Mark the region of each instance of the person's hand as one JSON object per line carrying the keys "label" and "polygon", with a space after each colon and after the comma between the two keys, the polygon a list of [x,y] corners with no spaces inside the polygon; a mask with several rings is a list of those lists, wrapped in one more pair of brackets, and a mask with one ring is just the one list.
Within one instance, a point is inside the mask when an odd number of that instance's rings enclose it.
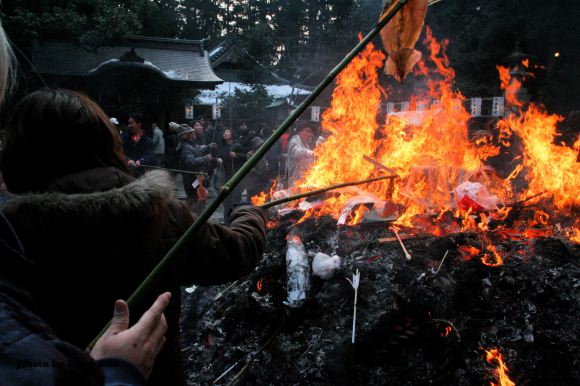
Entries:
{"label": "person's hand", "polygon": [[234,152],[230,152],[229,155],[230,158],[236,158],[236,153]]}
{"label": "person's hand", "polygon": [[212,159],[212,155],[210,154],[208,154],[207,153],[206,158],[211,161]]}
{"label": "person's hand", "polygon": [[136,165],[135,161],[131,160],[128,161],[128,166],[133,167],[137,166]]}
{"label": "person's hand", "polygon": [[122,300],[116,300],[114,314],[108,329],[96,343],[90,354],[95,360],[109,358],[117,358],[125,360],[136,366],[147,378],[150,374],[154,363],[165,342],[165,333],[167,329],[166,319],[163,313],[171,298],[171,293],[165,292],[158,297],[154,303],[143,315],[135,325],[129,328],[129,311],[127,303]]}
{"label": "person's hand", "polygon": [[135,165],[138,167],[141,165],[139,160],[137,160],[136,162],[135,160]]}
{"label": "person's hand", "polygon": [[215,143],[210,143],[209,145],[211,149],[215,149],[217,148],[217,144]]}

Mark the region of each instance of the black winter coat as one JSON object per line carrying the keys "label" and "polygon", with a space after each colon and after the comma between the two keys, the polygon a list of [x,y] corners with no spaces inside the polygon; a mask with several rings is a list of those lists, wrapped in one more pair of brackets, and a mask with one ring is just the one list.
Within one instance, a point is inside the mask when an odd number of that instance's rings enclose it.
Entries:
{"label": "black winter coat", "polygon": [[[246,161],[247,157],[247,152],[243,152],[244,149],[236,143],[229,144],[224,141],[222,141],[219,146],[217,152],[217,157],[222,159],[224,168],[225,176],[228,178],[232,176],[241,166]],[[229,157],[230,152],[234,152],[236,155],[235,159]]]}
{"label": "black winter coat", "polygon": [[150,137],[144,134],[139,141],[140,142],[135,143],[133,142],[129,133],[127,133],[122,136],[122,142],[125,155],[127,160],[139,161],[143,165],[155,165],[154,149],[155,145]]}
{"label": "black winter coat", "polygon": [[[161,171],[152,171],[137,180],[115,168],[99,168],[63,177],[53,182],[45,193],[20,196],[8,200],[4,205],[4,212],[20,237],[29,258],[35,261],[36,269],[30,272],[33,296],[39,306],[42,317],[52,326],[61,338],[80,347],[86,347],[109,319],[112,305],[116,299],[128,297],[193,222],[194,217],[186,206],[173,198],[173,183],[168,173]],[[219,284],[234,280],[252,271],[261,255],[265,239],[265,218],[262,210],[255,207],[240,207],[232,212],[230,227],[207,223],[187,243],[141,306],[131,310],[131,317],[136,321],[161,292],[170,291],[174,294],[166,312],[168,326],[167,341],[157,361],[150,379],[151,384],[174,385],[184,384],[179,344],[180,285],[206,285]],[[69,303],[77,304],[74,318],[70,316]]]}

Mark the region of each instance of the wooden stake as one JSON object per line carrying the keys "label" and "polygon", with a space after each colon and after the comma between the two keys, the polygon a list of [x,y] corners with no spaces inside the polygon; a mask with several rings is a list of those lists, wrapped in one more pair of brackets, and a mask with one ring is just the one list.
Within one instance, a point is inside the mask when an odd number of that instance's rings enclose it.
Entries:
{"label": "wooden stake", "polygon": [[391,228],[398,240],[405,254],[405,258],[410,261],[412,257],[405,247],[400,237],[396,228]]}
{"label": "wooden stake", "polygon": [[355,274],[353,274],[353,278],[351,282],[351,280],[347,278],[353,288],[355,292],[354,297],[354,307],[353,314],[352,331],[352,335],[351,340],[353,345],[355,343],[356,331],[356,315],[357,305],[358,289],[360,282],[360,274],[359,269],[357,269]]}
{"label": "wooden stake", "polygon": [[448,254],[449,250],[446,250],[445,254],[444,254],[443,258],[440,263],[436,271],[435,272],[436,275],[439,271]]}

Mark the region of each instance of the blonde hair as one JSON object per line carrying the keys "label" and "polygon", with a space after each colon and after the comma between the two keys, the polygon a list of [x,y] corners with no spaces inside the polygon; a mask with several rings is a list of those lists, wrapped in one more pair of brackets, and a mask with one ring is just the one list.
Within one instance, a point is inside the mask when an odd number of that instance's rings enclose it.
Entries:
{"label": "blonde hair", "polygon": [[0,104],[2,103],[7,95],[14,88],[14,75],[16,62],[12,48],[0,21]]}

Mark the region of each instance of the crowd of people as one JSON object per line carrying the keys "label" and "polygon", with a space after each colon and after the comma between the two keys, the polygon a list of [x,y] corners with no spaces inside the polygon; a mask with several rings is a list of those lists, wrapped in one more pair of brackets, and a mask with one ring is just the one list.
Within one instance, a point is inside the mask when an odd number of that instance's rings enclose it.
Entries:
{"label": "crowd of people", "polygon": [[[152,128],[152,138],[148,137],[142,127],[142,116],[136,113],[129,115],[128,132],[122,134],[124,152],[129,166],[136,175],[140,175],[150,166],[163,167],[180,172],[183,183],[183,189],[187,197],[187,205],[194,214],[199,214],[203,209],[209,195],[218,191],[224,183],[234,175],[254,152],[258,150],[272,133],[271,128],[264,122],[255,129],[250,128],[245,120],[241,120],[236,128],[224,127],[220,121],[215,127],[212,121],[197,120],[184,124],[170,122],[164,133],[155,122]],[[278,188],[293,186],[300,180],[314,159],[313,142],[314,130],[311,124],[301,124],[296,128],[293,136],[286,134],[273,146],[223,202],[224,223],[229,222],[228,214],[235,203],[246,201],[263,191],[268,191],[275,180]],[[117,118],[111,119],[118,124]]]}

